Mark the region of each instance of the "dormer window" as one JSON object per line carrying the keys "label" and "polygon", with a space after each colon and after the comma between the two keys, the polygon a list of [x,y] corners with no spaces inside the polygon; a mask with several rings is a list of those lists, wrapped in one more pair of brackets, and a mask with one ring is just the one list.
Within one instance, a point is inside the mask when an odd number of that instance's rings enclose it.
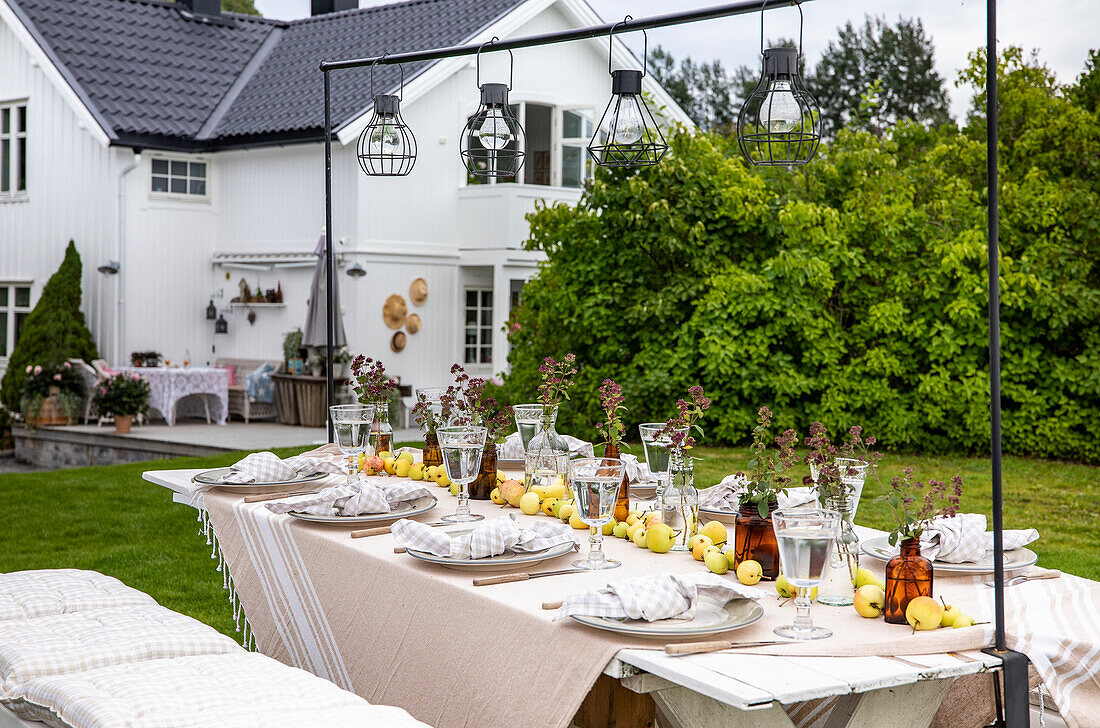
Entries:
{"label": "dormer window", "polygon": [[209,166],[207,161],[202,159],[180,158],[157,156],[151,159],[151,184],[150,191],[154,197],[203,200],[208,199],[208,176]]}

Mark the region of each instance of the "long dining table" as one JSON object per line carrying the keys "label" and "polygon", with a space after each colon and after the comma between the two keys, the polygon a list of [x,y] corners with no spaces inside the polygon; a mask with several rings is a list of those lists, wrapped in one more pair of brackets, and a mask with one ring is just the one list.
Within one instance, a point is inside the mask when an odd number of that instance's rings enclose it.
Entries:
{"label": "long dining table", "polygon": [[[172,490],[174,500],[196,508],[224,571],[223,578],[259,650],[329,679],[375,702],[399,705],[433,726],[643,726],[647,709],[659,717],[661,728],[722,725],[749,728],[822,728],[959,726],[962,715],[978,725],[991,702],[993,680],[984,674],[998,672],[1001,660],[980,650],[992,641],[989,625],[922,632],[859,617],[852,608],[814,606],[813,618],[835,632],[826,640],[681,656],[667,655],[664,644],[591,629],[568,619],[559,621],[542,604],[616,580],[662,570],[681,571],[704,568],[685,553],[653,554],[620,539],[605,538],[607,554],[624,565],[610,572],[580,573],[491,586],[473,586],[471,573],[440,568],[399,553],[392,534],[353,539],[349,527],[323,525],[276,514],[238,494],[196,488],[193,469],[144,472],[145,480]],[[976,576],[937,576],[935,591],[984,622],[991,615],[991,593]],[[722,638],[740,641],[768,640],[774,627],[791,619],[793,610],[764,582],[764,618]],[[433,521],[453,507],[455,500],[441,488],[440,504],[418,520]],[[486,501],[471,501],[473,511],[490,518],[503,516],[501,507]],[[537,570],[569,567],[569,556],[539,564]],[[882,565],[866,559],[864,564],[882,576]],[[882,534],[857,527],[861,539]],[[506,509],[521,520],[548,516],[528,516]]]}

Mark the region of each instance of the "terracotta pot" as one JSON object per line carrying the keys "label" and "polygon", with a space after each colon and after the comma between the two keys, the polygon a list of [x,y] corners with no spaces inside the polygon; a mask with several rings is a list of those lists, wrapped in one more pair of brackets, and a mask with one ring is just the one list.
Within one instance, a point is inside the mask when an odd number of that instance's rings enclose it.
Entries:
{"label": "terracotta pot", "polygon": [[115,432],[119,434],[129,434],[131,431],[132,415],[115,415],[114,419],[115,423]]}

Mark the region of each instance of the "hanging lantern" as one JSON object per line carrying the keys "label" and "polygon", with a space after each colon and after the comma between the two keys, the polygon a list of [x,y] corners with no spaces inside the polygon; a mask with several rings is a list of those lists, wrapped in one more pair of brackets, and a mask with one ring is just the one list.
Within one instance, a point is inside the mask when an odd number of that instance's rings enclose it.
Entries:
{"label": "hanging lantern", "polygon": [[479,48],[476,59],[476,80],[481,93],[480,105],[477,111],[468,121],[461,134],[460,153],[467,170],[471,175],[484,178],[502,178],[515,177],[523,165],[526,146],[525,132],[508,103],[514,60],[509,49],[510,66],[509,83],[480,83],[480,55],[485,45],[490,45],[499,39],[495,37]]}
{"label": "hanging lantern", "polygon": [[374,94],[373,74],[377,59],[371,66],[371,92],[373,100],[373,115],[359,136],[357,148],[360,167],[368,176],[404,176],[410,173],[416,161],[417,149],[415,137],[402,118],[400,112],[400,101],[403,97],[403,66],[398,66],[401,70],[400,95]]}
{"label": "hanging lantern", "polygon": [[[643,70],[627,69],[612,70],[611,59],[615,29],[633,19],[628,14],[624,20],[612,27],[609,36],[609,73],[612,77],[612,96],[588,147],[588,152],[597,164],[604,167],[633,168],[656,165],[663,158],[668,146],[653,115],[642,97],[642,79],[645,74],[645,60]],[[643,59],[647,56],[647,37],[643,29],[644,46]]]}
{"label": "hanging lantern", "polygon": [[212,298],[205,312],[206,320],[215,320],[217,316],[217,308],[213,303]]}
{"label": "hanging lantern", "polygon": [[220,313],[215,323],[215,334],[228,334],[228,324],[223,314],[222,316]]}
{"label": "hanging lantern", "polygon": [[798,66],[802,43],[802,12],[799,4],[800,22],[799,49],[785,48],[771,48],[764,50],[763,7],[761,20],[762,77],[740,110],[737,122],[737,137],[743,155],[751,166],[790,166],[807,164],[815,155],[820,141],[822,126],[820,108],[803,83],[798,70]]}

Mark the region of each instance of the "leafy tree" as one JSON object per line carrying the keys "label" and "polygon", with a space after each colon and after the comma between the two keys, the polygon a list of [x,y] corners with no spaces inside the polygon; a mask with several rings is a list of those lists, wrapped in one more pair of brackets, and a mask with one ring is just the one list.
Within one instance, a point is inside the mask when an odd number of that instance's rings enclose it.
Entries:
{"label": "leafy tree", "polygon": [[69,358],[79,357],[88,362],[98,357],[91,334],[86,325],[81,307],[82,291],[81,285],[82,263],[74,243],[70,241],[59,269],[47,282],[38,302],[27,318],[19,339],[10,357],[8,369],[0,385],[0,393],[4,403],[13,408],[17,407],[26,377],[26,367],[36,365],[47,366],[60,364]]}
{"label": "leafy tree", "polygon": [[[944,81],[934,69],[934,48],[919,19],[900,19],[896,25],[890,25],[882,18],[866,16],[862,29],[857,29],[849,22],[839,29],[837,41],[829,43],[807,84],[821,106],[825,134],[832,136],[841,128],[855,121],[874,133],[883,134],[903,118],[933,127],[950,121]],[[864,106],[865,115],[860,114],[861,104],[868,89],[876,80],[881,82],[874,107]]]}
{"label": "leafy tree", "polygon": [[1075,104],[1095,113],[1100,105],[1100,51],[1094,49],[1089,52],[1089,56],[1085,64],[1085,69],[1079,77],[1077,82],[1070,90],[1070,97]]}
{"label": "leafy tree", "polygon": [[[836,432],[860,423],[889,447],[936,452],[982,452],[989,440],[984,119],[975,112],[961,131],[950,124],[933,129],[905,119],[883,137],[862,129],[841,130],[815,163],[794,173],[746,168],[728,139],[708,134],[671,134],[669,154],[661,165],[636,172],[600,170],[577,207],[544,207],[532,215],[529,247],[548,254],[509,327],[513,348],[503,394],[513,401],[531,401],[542,357],[574,351],[582,367],[571,400],[559,416],[563,431],[590,438],[598,417],[597,388],[606,376],[624,386],[627,425],[668,418],[690,385],[701,384],[714,402],[703,425],[713,440],[744,441],[760,404],[771,405],[780,429],[822,419]],[[1048,72],[1011,47],[1001,58],[1002,179],[1001,260],[1004,428],[1006,452],[1100,463],[1095,427],[1100,414],[1100,118],[1070,102]],[[975,54],[962,78],[979,90],[984,86],[982,54]]]}

